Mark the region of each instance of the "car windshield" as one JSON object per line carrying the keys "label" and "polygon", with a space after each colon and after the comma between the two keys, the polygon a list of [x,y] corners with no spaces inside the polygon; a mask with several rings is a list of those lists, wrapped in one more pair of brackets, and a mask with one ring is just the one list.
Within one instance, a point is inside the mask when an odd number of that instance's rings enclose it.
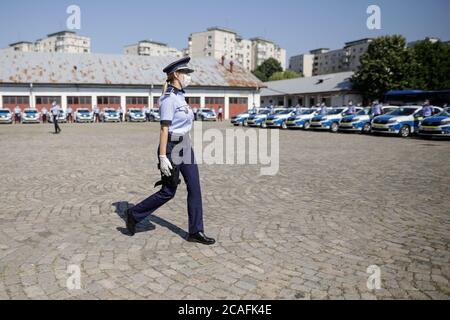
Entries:
{"label": "car windshield", "polygon": [[303,115],[309,115],[314,113],[314,110],[303,110],[298,114]]}
{"label": "car windshield", "polygon": [[270,110],[261,110],[259,113],[259,114],[264,115],[266,115],[270,113]]}
{"label": "car windshield", "polygon": [[34,110],[33,110],[26,110],[25,113],[30,114],[34,114],[38,112]]}
{"label": "car windshield", "polygon": [[418,109],[419,108],[399,108],[395,110],[394,110],[388,114],[390,115],[399,116],[406,116],[414,114]]}
{"label": "car windshield", "polygon": [[133,113],[141,113],[141,110],[137,109],[130,109],[130,112]]}
{"label": "car windshield", "polygon": [[390,113],[398,108],[383,108],[383,112],[386,114]]}
{"label": "car windshield", "polygon": [[78,110],[78,113],[84,114],[88,114],[91,112],[88,110]]}
{"label": "car windshield", "polygon": [[114,110],[106,110],[105,113],[112,114],[116,114],[116,111]]}
{"label": "car windshield", "polygon": [[0,110],[0,114],[8,114],[11,113],[7,110]]}
{"label": "car windshield", "polygon": [[274,113],[277,115],[284,115],[289,114],[293,111],[289,110],[278,110],[278,111]]}
{"label": "car windshield", "polygon": [[331,109],[333,110],[329,110],[327,113],[327,115],[336,115],[342,113],[344,109]]}
{"label": "car windshield", "polygon": [[450,117],[450,109],[445,109],[445,110],[438,114],[437,115],[437,116],[441,116]]}
{"label": "car windshield", "polygon": [[362,109],[364,110],[361,110],[355,114],[358,115],[360,116],[361,115],[366,115],[370,112],[368,110]]}

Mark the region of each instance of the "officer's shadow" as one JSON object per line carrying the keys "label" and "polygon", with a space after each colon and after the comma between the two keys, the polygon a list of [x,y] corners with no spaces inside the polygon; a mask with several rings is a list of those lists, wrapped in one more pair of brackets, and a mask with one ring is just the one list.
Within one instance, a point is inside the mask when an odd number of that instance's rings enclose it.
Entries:
{"label": "officer's shadow", "polygon": [[[179,236],[185,240],[188,235],[188,233],[177,226],[161,218],[154,215],[150,215],[150,216],[142,221],[136,225],[136,233],[139,233],[151,231],[156,228],[154,224],[156,224],[160,226],[168,229]],[[115,210],[116,214],[125,222],[125,218],[124,213],[126,209],[135,206],[125,201],[121,201],[119,202],[113,203]],[[130,234],[126,228],[122,227],[115,228],[124,235],[130,236]]]}

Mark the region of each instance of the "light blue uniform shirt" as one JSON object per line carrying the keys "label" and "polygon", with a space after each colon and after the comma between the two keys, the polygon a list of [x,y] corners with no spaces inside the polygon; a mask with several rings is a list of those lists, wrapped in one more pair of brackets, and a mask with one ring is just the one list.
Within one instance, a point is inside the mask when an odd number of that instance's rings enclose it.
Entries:
{"label": "light blue uniform shirt", "polygon": [[179,90],[171,86],[170,85],[165,94],[159,99],[160,105],[160,120],[162,124],[165,123],[169,125],[169,133],[175,135],[179,136],[183,136],[189,133],[191,129],[194,118],[194,114],[191,108],[187,103],[185,99],[184,90]]}

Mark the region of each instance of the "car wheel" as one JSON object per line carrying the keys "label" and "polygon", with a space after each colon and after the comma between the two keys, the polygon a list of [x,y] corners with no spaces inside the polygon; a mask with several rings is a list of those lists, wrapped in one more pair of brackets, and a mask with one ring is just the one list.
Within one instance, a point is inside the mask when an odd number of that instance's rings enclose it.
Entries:
{"label": "car wheel", "polygon": [[369,123],[365,123],[363,127],[361,133],[365,134],[369,134],[371,130],[371,124]]}
{"label": "car wheel", "polygon": [[405,126],[402,126],[399,132],[399,135],[404,138],[406,138],[410,136],[411,132],[411,130],[409,126],[407,125],[403,125]]}
{"label": "car wheel", "polygon": [[285,121],[283,123],[282,121],[281,127],[283,130],[287,129],[287,125]]}
{"label": "car wheel", "polygon": [[333,122],[330,127],[330,131],[333,133],[337,133],[339,128],[339,126],[337,122]]}
{"label": "car wheel", "polygon": [[308,121],[307,120],[304,124],[303,129],[305,130],[309,130],[310,128],[310,122]]}

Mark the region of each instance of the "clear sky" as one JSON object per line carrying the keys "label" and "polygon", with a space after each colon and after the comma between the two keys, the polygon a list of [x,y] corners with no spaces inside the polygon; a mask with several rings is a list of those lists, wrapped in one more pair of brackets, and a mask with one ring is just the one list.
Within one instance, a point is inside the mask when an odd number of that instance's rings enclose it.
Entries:
{"label": "clear sky", "polygon": [[[445,40],[450,40],[450,0],[270,0],[159,0],[108,0],[7,0],[0,2],[0,47],[5,47],[10,43],[23,40],[34,41],[50,33],[66,29],[67,14],[66,9],[71,3],[81,7],[81,29],[77,33],[91,37],[92,41],[92,52],[97,53],[121,53],[124,45],[135,43],[139,40],[148,39],[164,42],[179,49],[187,48],[187,40],[190,33],[202,31],[211,26],[221,26],[231,28],[247,38],[260,36],[271,39],[287,50],[287,57],[321,47],[341,48],[345,42],[362,38],[396,33],[404,35],[410,41],[421,39],[427,36],[435,36]],[[366,28],[367,15],[366,10],[371,3],[381,7],[382,29],[374,31]]]}

